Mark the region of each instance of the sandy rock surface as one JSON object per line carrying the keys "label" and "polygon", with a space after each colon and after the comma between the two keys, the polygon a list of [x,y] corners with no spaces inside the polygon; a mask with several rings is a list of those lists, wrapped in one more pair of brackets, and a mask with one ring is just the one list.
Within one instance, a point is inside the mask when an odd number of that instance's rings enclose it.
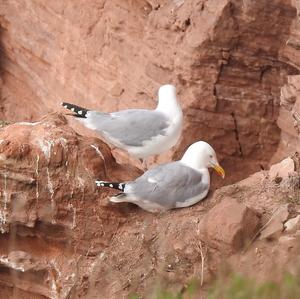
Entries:
{"label": "sandy rock surface", "polygon": [[[290,254],[291,247],[296,253],[299,230],[284,231],[283,219],[281,223],[282,231],[276,240],[259,240],[257,235],[265,233],[260,228],[265,228],[276,211],[287,206],[286,199],[293,200],[293,218],[299,215],[299,199],[297,189],[291,188],[294,178],[290,177],[280,182],[275,182],[267,171],[260,172],[238,183],[218,189],[202,202],[190,208],[175,210],[160,214],[150,214],[130,204],[110,204],[106,198],[114,192],[95,187],[94,178],[121,181],[139,176],[141,172],[131,166],[116,164],[107,145],[97,139],[78,135],[67,123],[66,118],[60,114],[51,114],[35,123],[15,123],[0,129],[0,184],[3,199],[0,209],[1,220],[0,265],[1,296],[11,296],[17,294],[23,298],[105,298],[125,298],[130,293],[146,294],[152,292],[158,280],[176,290],[196,277],[203,280],[203,292],[215,276],[224,262],[237,271],[251,275],[258,271],[261,280],[267,273],[252,255],[258,245],[261,256],[268,256],[277,246],[282,258],[276,260],[277,266],[285,267],[294,257],[294,253]],[[266,270],[275,260],[262,259]],[[281,271],[273,273],[279,276]]]}
{"label": "sandy rock surface", "polygon": [[[267,1],[192,0],[188,1],[127,1],[113,0],[85,1],[84,5],[79,1],[41,1],[11,0],[2,2],[0,7],[1,45],[3,56],[1,66],[1,117],[12,121],[35,120],[47,112],[57,111],[61,101],[68,101],[105,112],[136,107],[155,108],[158,86],[168,82],[176,85],[185,116],[184,134],[178,145],[171,151],[161,156],[159,162],[179,157],[192,142],[199,139],[208,141],[215,147],[224,166],[232,171],[226,182],[232,183],[260,169],[260,164],[265,167],[275,152],[280,138],[280,130],[276,123],[279,114],[280,90],[287,81],[287,76],[298,74],[298,53],[295,45],[298,36],[297,1],[288,4],[285,0]],[[123,163],[128,161],[128,157],[119,154],[119,160]],[[92,133],[74,124],[77,130],[88,134]],[[280,118],[284,123],[291,117],[287,115]],[[291,135],[293,128],[282,129]]]}
{"label": "sandy rock surface", "polygon": [[260,224],[260,219],[258,214],[253,209],[249,208],[243,204],[238,202],[234,199],[228,198],[224,198],[221,202],[212,208],[205,216],[202,221],[202,232],[201,232],[203,240],[210,246],[219,250],[222,252],[231,251],[236,251],[242,249],[247,242],[249,242],[258,231]]}
{"label": "sandy rock surface", "polygon": [[[131,293],[150,294],[159,282],[178,291],[195,277],[203,282],[201,296],[224,267],[260,280],[280,277],[285,270],[295,274],[299,272],[300,232],[298,227],[300,196],[300,158],[294,152],[299,149],[300,31],[299,17],[300,1],[270,0],[243,1],[237,0],[151,0],[133,1],[125,0],[49,1],[5,0],[0,2],[0,211],[0,297],[29,299],[126,298]],[[165,83],[175,83],[185,116],[183,135],[176,148],[149,162],[156,163],[178,159],[189,145],[196,140],[206,140],[214,146],[227,175],[224,181],[212,174],[213,186],[208,198],[193,207],[156,215],[147,213],[132,205],[111,205],[106,198],[114,192],[95,188],[94,179],[128,180],[142,173],[132,165],[139,165],[123,153],[108,146],[69,117],[58,113],[60,102],[65,101],[107,112],[122,109],[155,107],[158,87]],[[276,237],[260,238],[267,230],[275,232]],[[270,161],[277,164],[268,171]],[[275,213],[284,210],[280,217]]]}

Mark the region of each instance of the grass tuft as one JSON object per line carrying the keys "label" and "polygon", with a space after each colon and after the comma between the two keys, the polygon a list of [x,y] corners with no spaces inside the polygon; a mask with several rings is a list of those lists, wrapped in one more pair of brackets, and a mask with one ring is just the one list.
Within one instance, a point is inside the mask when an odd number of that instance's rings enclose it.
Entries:
{"label": "grass tuft", "polygon": [[[296,276],[288,273],[283,276],[282,280],[278,283],[271,281],[267,281],[262,283],[258,283],[253,279],[247,278],[238,274],[232,274],[228,277],[224,279],[217,279],[208,290],[205,296],[201,298],[214,299],[293,299],[300,298],[300,276]],[[185,299],[200,298],[200,291],[203,296],[203,292],[201,289],[199,281],[194,280],[180,291],[175,293],[168,290],[158,289],[152,294],[144,298],[157,299]],[[138,299],[143,298],[136,295],[130,295],[127,299]]]}

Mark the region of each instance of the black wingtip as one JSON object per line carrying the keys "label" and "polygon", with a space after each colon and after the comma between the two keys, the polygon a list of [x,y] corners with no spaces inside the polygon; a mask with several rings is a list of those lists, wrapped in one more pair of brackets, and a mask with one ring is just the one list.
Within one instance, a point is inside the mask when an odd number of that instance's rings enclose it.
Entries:
{"label": "black wingtip", "polygon": [[106,187],[118,190],[123,192],[125,188],[125,183],[113,182],[99,181],[95,181],[96,185],[99,187]]}
{"label": "black wingtip", "polygon": [[85,108],[69,103],[65,102],[62,102],[61,105],[65,108],[75,113],[73,116],[81,118],[86,118],[86,115],[89,110]]}

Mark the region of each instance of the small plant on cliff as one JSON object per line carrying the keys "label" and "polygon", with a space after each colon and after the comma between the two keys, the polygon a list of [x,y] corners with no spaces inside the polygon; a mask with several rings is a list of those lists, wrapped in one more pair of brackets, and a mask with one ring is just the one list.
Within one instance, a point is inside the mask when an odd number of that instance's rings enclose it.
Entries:
{"label": "small plant on cliff", "polygon": [[278,283],[273,282],[269,281],[262,283],[257,283],[253,280],[236,274],[234,274],[227,280],[220,280],[216,281],[214,285],[210,289],[208,293],[208,299],[289,299],[300,298],[300,277],[289,274],[285,274],[282,280]]}
{"label": "small plant on cliff", "polygon": [[[289,274],[285,274],[280,282],[267,281],[262,283],[257,283],[253,280],[237,274],[233,274],[224,279],[219,279],[214,282],[212,286],[208,289],[206,294],[203,298],[212,299],[293,299],[300,298],[300,276],[296,276]],[[176,293],[166,290],[159,289],[152,294],[145,297],[148,299],[187,299],[202,298],[197,295],[201,294],[196,291],[202,291],[198,287],[198,283],[192,282],[187,287]],[[137,295],[133,295],[128,297],[131,299],[138,299],[142,298]]]}
{"label": "small plant on cliff", "polygon": [[0,120],[0,128],[2,128],[10,124],[9,122],[4,120]]}
{"label": "small plant on cliff", "polygon": [[[193,296],[197,293],[197,290],[199,285],[198,281],[194,280],[193,280],[181,289],[181,290],[177,292],[173,292],[166,289],[157,288],[152,294],[146,297],[148,299],[187,299],[198,298]],[[145,298],[134,294],[135,295],[130,295],[128,299],[136,299]]]}

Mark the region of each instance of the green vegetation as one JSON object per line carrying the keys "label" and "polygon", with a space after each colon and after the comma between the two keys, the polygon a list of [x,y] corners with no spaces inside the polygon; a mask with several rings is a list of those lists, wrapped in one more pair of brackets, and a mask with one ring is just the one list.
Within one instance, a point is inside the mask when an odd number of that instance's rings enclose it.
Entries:
{"label": "green vegetation", "polygon": [[[190,299],[195,298],[194,296],[197,292],[198,287],[199,285],[198,281],[194,280],[187,285],[187,286],[182,288],[181,291],[177,292],[178,293],[174,292],[164,289],[160,288],[158,288],[150,295],[145,298],[149,299]],[[129,299],[140,299],[143,298],[135,294],[129,296]]]}
{"label": "green vegetation", "polygon": [[235,274],[231,276],[228,280],[224,281],[218,280],[209,290],[207,299],[289,299],[300,298],[300,277],[297,277],[290,274],[285,275],[280,283],[271,282],[257,283],[253,280]]}
{"label": "green vegetation", "polygon": [[4,120],[0,120],[0,128],[2,128],[10,124],[9,122]]}
{"label": "green vegetation", "polygon": [[[257,283],[253,280],[240,275],[234,274],[225,279],[217,279],[205,293],[204,298],[211,299],[293,299],[300,298],[300,276],[296,276],[286,273],[280,283],[272,282],[270,281],[262,283]],[[201,291],[196,282],[192,282],[185,288],[181,291],[176,293],[166,290],[158,290],[146,298],[153,299],[189,299],[200,298],[199,295]],[[129,296],[129,299],[141,299],[138,295]]]}
{"label": "green vegetation", "polygon": [[158,290],[152,297],[150,296],[151,299],[181,299],[192,298],[195,293],[197,292],[198,286],[198,281],[192,281],[178,293],[174,293],[169,291],[163,290]]}

